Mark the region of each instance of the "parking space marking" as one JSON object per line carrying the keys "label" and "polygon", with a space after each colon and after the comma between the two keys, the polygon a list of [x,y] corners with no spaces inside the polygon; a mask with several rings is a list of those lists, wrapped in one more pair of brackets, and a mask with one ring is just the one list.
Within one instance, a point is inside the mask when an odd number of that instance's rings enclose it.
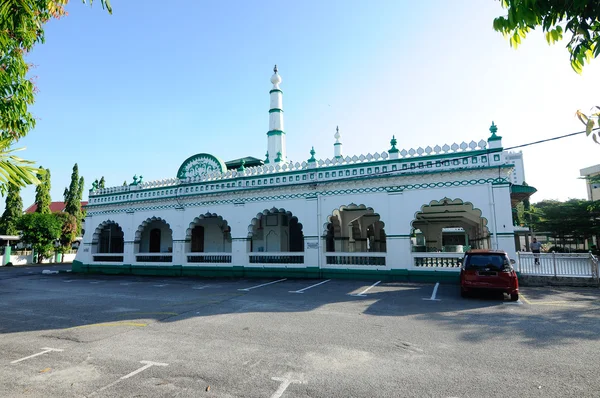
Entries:
{"label": "parking space marking", "polygon": [[436,299],[437,291],[439,287],[439,281],[434,287],[432,294],[430,298],[423,298],[423,300],[432,301],[441,301],[440,299]]}
{"label": "parking space marking", "polygon": [[280,398],[291,383],[298,384],[302,382],[299,380],[295,380],[291,379],[288,377],[271,377],[272,380],[281,382],[280,386],[279,387],[271,396],[271,398]]}
{"label": "parking space marking", "polygon": [[283,279],[278,280],[255,286],[243,289],[238,289],[238,291],[247,291],[269,285],[276,283],[282,282],[286,280],[287,280],[287,278],[283,278]]}
{"label": "parking space marking", "polygon": [[121,382],[122,381],[127,379],[153,366],[158,366],[165,367],[169,364],[150,361],[143,360],[139,362],[145,365],[136,370],[103,387],[99,389],[88,395],[90,397],[95,395]]}
{"label": "parking space marking", "polygon": [[179,313],[173,312],[131,312],[127,313],[122,313],[117,316],[122,316],[141,315],[166,315],[175,316],[179,315]]}
{"label": "parking space marking", "polygon": [[70,283],[76,281],[74,280],[63,280],[64,283]]}
{"label": "parking space marking", "polygon": [[153,285],[153,287],[162,287],[170,285],[168,284],[155,284],[157,285]]}
{"label": "parking space marking", "polygon": [[75,327],[67,328],[64,330],[77,329],[95,327],[106,327],[125,326],[140,327],[144,327],[148,325],[149,324],[144,323],[140,323],[123,321],[122,321],[117,322],[97,323],[93,324],[76,326]]}
{"label": "parking space marking", "polygon": [[523,301],[529,305],[535,305],[558,306],[563,307],[582,308],[586,308],[586,306],[582,305],[572,304],[571,305],[572,301],[535,301],[533,302],[528,299],[521,293],[519,293],[520,297]]}
{"label": "parking space marking", "polygon": [[64,350],[62,349],[56,349],[52,348],[44,347],[41,352],[16,360],[12,361],[11,364],[15,364],[22,361],[39,356],[49,352],[61,352]]}
{"label": "parking space marking", "polygon": [[323,281],[308,287],[295,291],[289,291],[289,293],[304,293],[304,291],[305,291],[312,288],[326,283],[332,280],[330,279]]}
{"label": "parking space marking", "polygon": [[374,283],[374,284],[367,288],[362,292],[358,294],[350,294],[351,296],[360,297],[366,297],[366,293],[371,289],[381,283],[381,281],[378,281]]}
{"label": "parking space marking", "polygon": [[106,281],[91,281],[88,283],[93,284],[97,284],[105,282]]}

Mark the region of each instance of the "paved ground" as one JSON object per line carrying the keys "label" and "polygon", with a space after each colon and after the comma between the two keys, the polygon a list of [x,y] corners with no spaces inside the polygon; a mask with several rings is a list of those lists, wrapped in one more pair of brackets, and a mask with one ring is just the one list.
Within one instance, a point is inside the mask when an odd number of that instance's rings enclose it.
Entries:
{"label": "paved ground", "polygon": [[0,395],[4,397],[437,397],[484,397],[507,396],[532,397],[597,397],[600,393],[598,354],[600,350],[600,290],[524,288],[521,302],[510,303],[497,296],[461,299],[456,286],[439,285],[433,301],[434,284],[381,283],[372,287],[374,281],[312,280],[243,280],[139,277],[131,276],[86,276],[67,274],[41,275],[41,268],[0,268]]}

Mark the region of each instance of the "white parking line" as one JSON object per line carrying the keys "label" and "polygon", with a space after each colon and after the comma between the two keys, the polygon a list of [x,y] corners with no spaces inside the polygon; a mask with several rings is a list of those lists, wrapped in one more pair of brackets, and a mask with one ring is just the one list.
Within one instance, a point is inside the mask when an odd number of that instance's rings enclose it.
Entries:
{"label": "white parking line", "polygon": [[76,281],[74,280],[63,280],[64,283],[70,283]]}
{"label": "white parking line", "polygon": [[327,279],[329,280],[326,280],[308,287],[295,291],[289,291],[289,293],[303,293],[304,291],[312,288],[323,284],[328,282],[332,279]]}
{"label": "white parking line", "polygon": [[54,351],[57,352],[61,352],[64,350],[62,349],[57,349],[45,347],[41,349],[45,351],[43,351],[26,357],[16,360],[12,361],[11,364],[13,364],[32,358],[42,355],[46,353]]}
{"label": "white parking line", "polygon": [[269,285],[287,280],[287,278],[283,278],[285,279],[282,279],[259,285],[243,289],[238,289],[238,291],[248,291],[257,288]]}
{"label": "white parking line", "polygon": [[168,286],[168,284],[155,284],[157,285],[153,285],[153,287],[161,287]]}
{"label": "white parking line", "polygon": [[440,299],[436,299],[437,292],[439,285],[439,281],[434,287],[433,292],[431,296],[431,298],[423,298],[423,300],[432,301],[441,301]]}
{"label": "white parking line", "polygon": [[200,286],[193,286],[192,289],[197,290],[202,290],[206,288],[212,286],[210,285],[204,285]]}
{"label": "white parking line", "polygon": [[272,380],[276,381],[280,381],[281,383],[279,387],[276,391],[276,392],[272,394],[271,398],[280,398],[291,383],[301,383],[301,381],[299,380],[294,380],[290,379],[287,377],[272,377]]}
{"label": "white parking line", "polygon": [[97,284],[105,282],[106,281],[91,281],[88,283],[93,284]]}
{"label": "white parking line", "polygon": [[374,287],[381,283],[381,281],[378,281],[372,285],[364,290],[364,291],[358,294],[351,294],[351,296],[360,297],[365,297],[367,292]]}
{"label": "white parking line", "polygon": [[117,384],[123,380],[127,379],[153,366],[161,366],[165,367],[169,364],[149,361],[140,361],[144,366],[122,377],[114,382],[97,390],[87,396],[93,396]]}

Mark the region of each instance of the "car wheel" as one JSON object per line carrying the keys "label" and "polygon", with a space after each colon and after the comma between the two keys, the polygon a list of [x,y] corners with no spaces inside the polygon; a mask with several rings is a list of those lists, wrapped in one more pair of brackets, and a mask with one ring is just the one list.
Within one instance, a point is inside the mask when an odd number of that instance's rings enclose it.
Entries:
{"label": "car wheel", "polygon": [[465,291],[467,290],[461,288],[461,296],[462,298],[466,298],[469,297],[468,291]]}
{"label": "car wheel", "polygon": [[510,294],[510,300],[513,301],[518,301],[519,297],[519,294],[517,293],[514,293]]}

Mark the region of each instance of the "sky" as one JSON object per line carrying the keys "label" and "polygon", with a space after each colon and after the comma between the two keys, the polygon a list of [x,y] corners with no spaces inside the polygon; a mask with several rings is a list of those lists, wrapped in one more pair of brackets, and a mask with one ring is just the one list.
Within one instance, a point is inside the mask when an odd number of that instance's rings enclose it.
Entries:
{"label": "sky", "polygon": [[[399,150],[488,139],[491,122],[495,122],[505,148],[583,130],[574,113],[579,109],[586,111],[599,104],[600,58],[591,63],[580,76],[571,69],[565,40],[553,46],[547,45],[541,32],[533,32],[516,51],[505,38],[491,28],[494,17],[505,14],[498,1],[467,0],[463,1],[304,1],[300,2],[246,1],[210,2],[201,0],[137,1],[112,0],[113,15],[103,11],[98,0],[90,7],[73,0],[68,7],[69,15],[46,25],[46,40],[28,56],[39,92],[32,110],[38,126],[15,146],[28,148],[19,155],[51,170],[53,201],[62,201],[64,188],[69,185],[72,167],[76,162],[89,190],[93,181],[104,175],[108,186],[122,185],[136,174],[147,181],[174,177],[183,160],[197,153],[211,153],[226,161],[246,156],[264,158],[267,142],[270,77],[275,63],[281,76],[288,157],[294,161],[308,160],[313,145],[318,159],[332,158],[335,129],[339,125],[345,156],[386,151],[393,134],[397,138]],[[586,198],[585,182],[579,178],[579,169],[600,163],[600,146],[582,135],[523,148],[526,182],[539,190],[531,200]],[[29,187],[21,191],[25,207],[34,202],[35,188]]]}

